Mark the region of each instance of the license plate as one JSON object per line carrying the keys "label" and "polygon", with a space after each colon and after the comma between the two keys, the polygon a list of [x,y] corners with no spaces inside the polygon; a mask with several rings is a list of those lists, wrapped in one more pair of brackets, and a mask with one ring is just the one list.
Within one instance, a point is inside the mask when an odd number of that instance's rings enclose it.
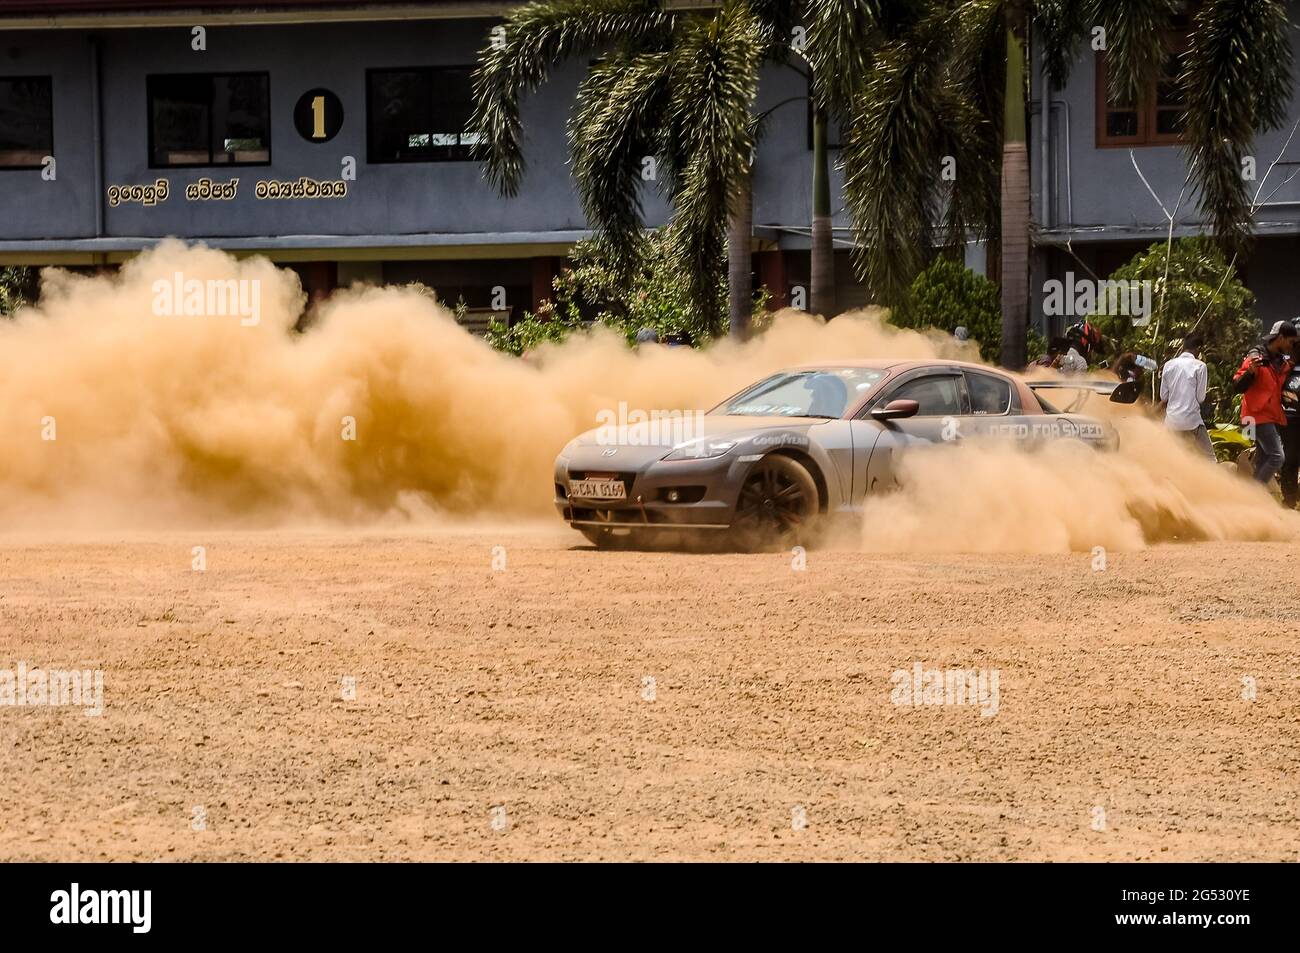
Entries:
{"label": "license plate", "polygon": [[587,479],[569,481],[569,498],[608,500],[626,500],[626,488],[622,480],[614,479]]}

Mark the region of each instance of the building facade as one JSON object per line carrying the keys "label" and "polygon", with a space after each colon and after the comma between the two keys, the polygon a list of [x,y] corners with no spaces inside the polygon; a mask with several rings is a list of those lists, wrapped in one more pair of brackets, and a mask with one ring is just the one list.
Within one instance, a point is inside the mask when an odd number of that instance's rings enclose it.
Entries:
{"label": "building facade", "polygon": [[[528,172],[517,197],[503,198],[483,179],[481,165],[470,157],[471,70],[509,4],[485,2],[340,2],[333,0],[180,3],[143,0],[0,0],[0,264],[113,266],[168,235],[202,242],[240,254],[262,254],[296,269],[313,295],[356,282],[428,284],[447,302],[462,300],[476,313],[506,310],[516,316],[550,294],[550,283],[567,251],[589,231],[568,170],[566,126],[582,65],[568,64],[524,104]],[[756,272],[780,305],[797,298],[807,280],[812,162],[805,79],[792,69],[774,68],[763,79],[758,110],[775,107],[755,161],[754,204]],[[866,295],[852,280],[845,236],[838,269],[840,306],[862,303]],[[663,224],[669,211],[650,181],[645,196],[649,225]]]}
{"label": "building facade", "polygon": [[[424,282],[450,303],[462,299],[480,320],[488,312],[520,314],[546,297],[564,255],[588,230],[568,169],[566,125],[583,65],[570,63],[524,103],[526,177],[517,197],[503,198],[485,182],[465,128],[471,110],[469,73],[510,4],[475,0],[273,0],[252,5],[246,0],[0,0],[0,264],[112,267],[168,235],[242,254],[261,254],[296,270],[313,296],[356,282]],[[1085,47],[1063,89],[1050,89],[1038,63],[1031,82],[1030,158],[1033,187],[1035,325],[1049,333],[1070,322],[1044,315],[1044,285],[1071,272],[1101,278],[1170,230],[1179,237],[1202,231],[1179,140],[1176,87],[1157,82],[1132,104],[1113,104],[1105,93],[1105,53]],[[754,275],[773,292],[773,305],[798,304],[806,292],[811,204],[811,137],[804,76],[786,67],[771,67],[763,74],[757,111],[773,110],[756,154],[754,188]],[[1257,141],[1258,240],[1241,269],[1264,320],[1294,316],[1289,267],[1300,246],[1300,139],[1289,126]],[[838,307],[864,303],[868,294],[851,276],[848,222],[839,202],[840,173],[832,171]],[[649,225],[666,222],[667,206],[648,182],[645,197]],[[1189,23],[1173,20],[1164,37],[1173,55],[1184,46]],[[984,249],[970,245],[966,263],[983,271]]]}
{"label": "building facade", "polygon": [[[1104,278],[1138,252],[1169,237],[1171,220],[1175,238],[1203,233],[1205,229],[1189,182],[1186,153],[1181,146],[1179,114],[1183,104],[1176,86],[1177,54],[1185,48],[1192,24],[1186,15],[1172,18],[1162,36],[1170,55],[1164,75],[1132,103],[1116,103],[1106,92],[1105,51],[1084,47],[1063,89],[1051,89],[1039,62],[1034,70],[1030,146],[1036,251],[1034,265],[1035,309],[1042,327],[1052,332],[1071,321],[1043,315],[1044,283],[1073,272],[1079,278]],[[1294,270],[1300,259],[1300,97],[1300,87],[1293,96],[1285,128],[1258,136],[1249,162],[1242,174],[1258,207],[1254,218],[1256,237],[1249,256],[1237,266],[1255,296],[1260,319],[1266,323],[1300,314]],[[1290,22],[1300,22],[1300,4],[1289,3]]]}

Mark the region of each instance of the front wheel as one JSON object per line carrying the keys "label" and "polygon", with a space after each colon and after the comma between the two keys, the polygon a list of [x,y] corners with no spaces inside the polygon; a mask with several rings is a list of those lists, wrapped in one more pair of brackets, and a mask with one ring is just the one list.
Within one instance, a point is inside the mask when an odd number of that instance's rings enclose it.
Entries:
{"label": "front wheel", "polygon": [[780,548],[809,542],[813,536],[814,523],[820,511],[820,499],[816,484],[807,468],[791,458],[780,454],[772,454],[757,462],[746,477],[739,494],[732,530],[733,537],[741,549]]}

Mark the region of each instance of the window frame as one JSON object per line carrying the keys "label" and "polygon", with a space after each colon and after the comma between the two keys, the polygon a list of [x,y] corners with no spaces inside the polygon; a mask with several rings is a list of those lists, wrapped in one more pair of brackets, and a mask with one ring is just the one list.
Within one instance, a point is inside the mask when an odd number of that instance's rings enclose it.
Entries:
{"label": "window frame", "polygon": [[[233,70],[228,71],[169,73],[152,73],[145,76],[148,164],[148,168],[157,170],[178,169],[267,167],[273,164],[272,128],[274,116],[273,112],[270,73],[266,70]],[[209,159],[207,163],[177,163],[157,164],[155,159],[154,92],[149,85],[153,80],[172,77],[206,77],[210,83],[210,91],[208,103],[208,117],[207,144]],[[213,161],[213,122],[212,91],[216,88],[211,82],[219,77],[234,77],[239,76],[255,76],[266,77],[266,160],[253,162],[233,162],[217,163]]]}
{"label": "window frame", "polygon": [[[1159,75],[1139,92],[1134,107],[1138,123],[1137,133],[1133,137],[1114,136],[1107,134],[1107,116],[1110,111],[1108,98],[1109,84],[1105,50],[1095,54],[1095,131],[1096,147],[1102,149],[1158,147],[1184,144],[1184,133],[1160,133],[1156,131],[1159,116],[1158,93]],[[1170,53],[1181,56],[1186,54],[1190,45],[1190,24],[1169,27],[1161,31],[1161,37]]]}
{"label": "window frame", "polygon": [[[967,410],[966,416],[982,418],[1005,417],[1022,414],[1019,398],[1018,388],[1012,379],[992,372],[964,368],[963,372],[966,395],[965,402]],[[976,413],[973,407],[971,381],[972,377],[983,377],[998,381],[1008,387],[1009,392],[1006,410],[998,414]]]}
{"label": "window frame", "polygon": [[940,367],[922,367],[904,374],[894,381],[890,382],[886,390],[868,403],[857,416],[857,419],[869,419],[871,410],[888,405],[892,400],[899,399],[896,395],[900,389],[924,378],[950,378],[955,380],[958,388],[959,414],[923,414],[919,413],[908,419],[941,419],[948,416],[966,417],[971,416],[969,396],[963,371],[959,368],[947,369]]}
{"label": "window frame", "polygon": [[[478,66],[474,64],[438,64],[434,65],[368,67],[365,71],[365,92],[366,162],[371,165],[401,165],[446,162],[474,162],[478,161],[473,155],[462,157],[436,155],[407,158],[376,158],[374,128],[372,122],[371,99],[371,82],[374,75],[380,73],[427,73],[436,76],[438,72],[467,71],[472,76]],[[473,151],[473,144],[458,144]],[[471,117],[473,113],[473,100],[471,95]]]}
{"label": "window frame", "polygon": [[[51,156],[55,155],[54,96],[53,74],[19,74],[15,75],[0,75],[0,82],[11,81],[45,80],[49,87],[49,127],[50,131],[49,148],[45,155]],[[0,164],[0,172],[11,171],[15,172],[24,171],[39,171],[46,167],[42,161],[32,165],[18,165]]]}

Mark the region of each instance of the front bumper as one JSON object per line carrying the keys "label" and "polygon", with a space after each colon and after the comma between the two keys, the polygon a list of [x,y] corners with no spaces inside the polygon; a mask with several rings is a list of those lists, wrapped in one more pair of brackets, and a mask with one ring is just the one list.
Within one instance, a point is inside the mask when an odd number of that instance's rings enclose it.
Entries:
{"label": "front bumper", "polygon": [[[725,530],[730,528],[741,484],[756,457],[737,456],[734,451],[713,459],[664,462],[658,458],[669,451],[658,448],[648,459],[613,462],[600,456],[600,447],[582,449],[557,459],[554,474],[555,505],[561,517],[573,527],[684,530]],[[569,480],[589,478],[589,474],[612,474],[624,483],[627,499],[617,501],[568,498]],[[682,492],[683,501],[670,502],[665,497],[672,488]]]}

